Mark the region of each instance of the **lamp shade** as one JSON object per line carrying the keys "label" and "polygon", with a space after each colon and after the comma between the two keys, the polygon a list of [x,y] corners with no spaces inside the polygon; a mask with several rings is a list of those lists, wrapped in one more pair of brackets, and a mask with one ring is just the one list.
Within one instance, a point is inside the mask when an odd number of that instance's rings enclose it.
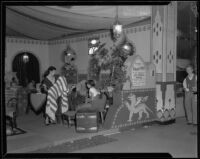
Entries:
{"label": "lamp shade", "polygon": [[123,29],[122,24],[121,24],[117,21],[113,26],[113,33],[116,38],[120,37]]}
{"label": "lamp shade", "polygon": [[29,60],[29,56],[25,53],[23,56],[23,60],[26,64]]}

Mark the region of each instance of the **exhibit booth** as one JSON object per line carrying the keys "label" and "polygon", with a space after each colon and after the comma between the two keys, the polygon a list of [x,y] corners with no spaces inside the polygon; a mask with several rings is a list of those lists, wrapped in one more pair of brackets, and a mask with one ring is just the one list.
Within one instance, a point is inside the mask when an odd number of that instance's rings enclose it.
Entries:
{"label": "exhibit booth", "polygon": [[[175,93],[176,83],[176,52],[177,18],[177,2],[171,2],[167,5],[151,6],[151,17],[124,28],[124,37],[116,41],[113,41],[112,34],[108,31],[103,31],[95,32],[59,39],[47,41],[26,39],[9,37],[6,38],[6,46],[5,71],[12,71],[12,61],[19,52],[29,52],[38,58],[40,71],[40,78],[47,68],[52,65],[56,67],[59,73],[64,74],[69,77],[68,81],[70,85],[75,85],[84,80],[93,79],[100,83],[100,87],[102,90],[114,85],[112,84],[114,78],[118,75],[116,71],[120,66],[113,62],[116,56],[111,56],[113,54],[122,53],[117,51],[120,45],[128,43],[131,48],[124,59],[123,63],[120,67],[121,74],[119,75],[124,77],[122,81],[117,81],[112,92],[112,103],[107,111],[103,125],[104,129],[126,128],[141,124],[157,121],[162,122],[175,121],[176,115]],[[94,69],[93,65],[90,63],[93,57],[89,53],[90,47],[89,42],[91,39],[97,37],[100,42],[101,49],[98,53],[103,55],[100,57],[94,57],[100,60],[96,63],[101,69],[97,71],[93,70],[93,73],[99,73],[98,77],[91,73],[91,68]],[[70,62],[66,57],[68,48],[72,51]],[[75,53],[77,57],[71,58],[72,53]],[[109,58],[104,55],[108,54],[112,60],[109,62]],[[107,64],[112,64],[112,67],[108,66]]]}

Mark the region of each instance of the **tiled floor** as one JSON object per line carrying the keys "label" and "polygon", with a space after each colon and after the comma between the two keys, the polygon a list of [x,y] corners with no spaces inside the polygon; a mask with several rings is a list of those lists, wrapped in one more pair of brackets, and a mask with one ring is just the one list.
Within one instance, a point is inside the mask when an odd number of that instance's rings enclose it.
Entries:
{"label": "tiled floor", "polygon": [[73,153],[119,153],[152,152],[168,152],[174,157],[197,157],[197,128],[186,124],[185,118],[177,118],[176,123],[169,125],[153,125],[147,128],[141,127],[134,130],[124,131],[117,134],[117,130],[104,130],[97,132],[99,133],[85,134],[77,133],[74,127],[68,128],[67,125],[54,125],[46,126],[44,125],[42,115],[36,115],[31,112],[27,115],[25,115],[18,118],[18,127],[28,132],[25,134],[9,137],[7,137],[7,147],[8,153],[21,153],[25,152],[26,153],[42,148],[52,145],[56,146],[71,140],[94,136],[100,134],[114,134],[109,136],[118,140],[118,141],[113,142],[106,144],[101,145],[76,151]]}

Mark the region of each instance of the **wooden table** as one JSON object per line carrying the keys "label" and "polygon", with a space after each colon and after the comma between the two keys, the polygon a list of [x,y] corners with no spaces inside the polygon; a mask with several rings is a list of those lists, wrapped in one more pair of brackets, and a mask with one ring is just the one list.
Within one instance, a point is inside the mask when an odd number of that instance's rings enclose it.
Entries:
{"label": "wooden table", "polygon": [[31,93],[30,96],[30,101],[32,106],[35,111],[38,111],[40,108],[41,110],[41,108],[46,101],[46,97],[47,95],[43,93]]}

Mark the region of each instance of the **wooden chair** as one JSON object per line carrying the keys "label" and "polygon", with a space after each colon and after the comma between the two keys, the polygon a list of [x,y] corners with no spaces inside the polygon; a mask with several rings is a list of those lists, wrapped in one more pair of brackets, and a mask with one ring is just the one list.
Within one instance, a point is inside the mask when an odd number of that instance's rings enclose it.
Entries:
{"label": "wooden chair", "polygon": [[68,111],[62,114],[62,121],[64,125],[64,121],[66,118],[68,125],[68,127],[71,127],[74,123],[75,125],[75,119],[76,111]]}
{"label": "wooden chair", "polygon": [[17,124],[16,120],[17,114],[17,98],[13,97],[14,98],[9,99],[6,105],[6,121],[8,121],[8,123],[11,127],[12,131],[14,128],[17,128]]}
{"label": "wooden chair", "polygon": [[107,100],[106,96],[103,92],[102,97],[103,98],[96,100],[95,99],[92,103],[92,107],[98,111],[100,115],[101,120],[101,124],[105,123],[104,122],[104,118],[105,108]]}

